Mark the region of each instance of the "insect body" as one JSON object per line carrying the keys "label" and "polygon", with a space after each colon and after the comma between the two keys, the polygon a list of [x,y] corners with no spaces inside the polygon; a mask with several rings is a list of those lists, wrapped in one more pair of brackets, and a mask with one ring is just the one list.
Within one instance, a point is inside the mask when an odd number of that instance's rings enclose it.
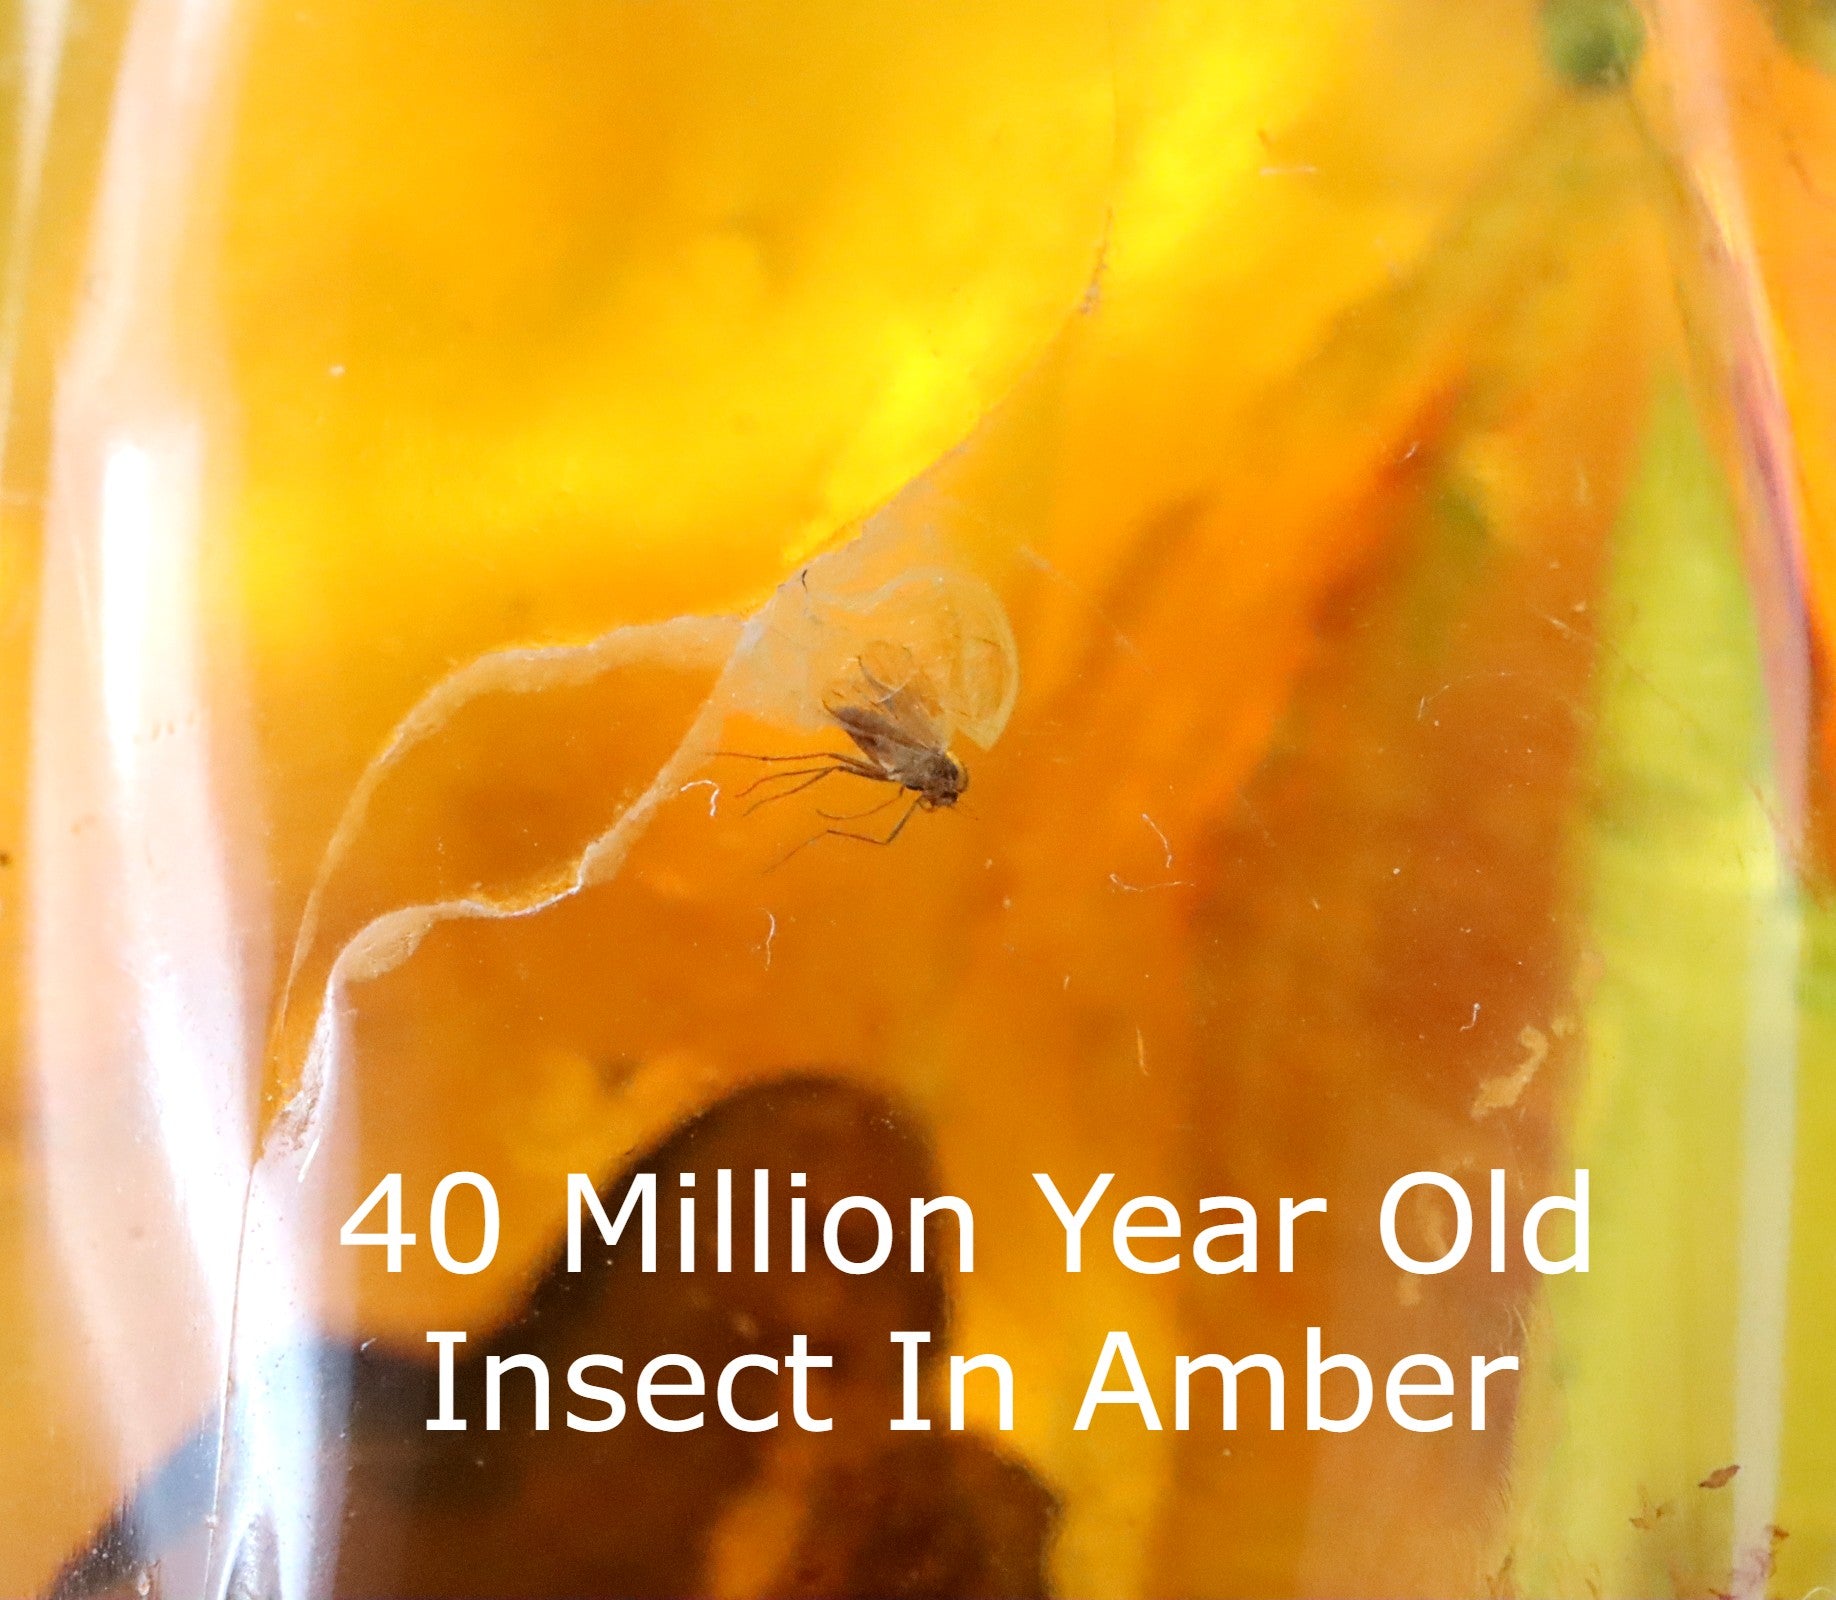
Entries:
{"label": "insect body", "polygon": [[824,708],[852,742],[857,753],[825,751],[783,756],[760,756],[742,752],[720,752],[749,759],[790,765],[790,770],[772,772],[741,791],[741,795],[767,790],[749,809],[792,796],[838,774],[894,786],[894,794],[866,811],[844,816],[822,813],[830,822],[857,822],[882,813],[908,794],[912,799],[886,836],[829,827],[804,844],[832,835],[882,845],[894,842],[915,813],[952,807],[968,787],[968,771],[949,751],[935,694],[906,652],[880,645],[854,663],[855,682],[825,698]]}

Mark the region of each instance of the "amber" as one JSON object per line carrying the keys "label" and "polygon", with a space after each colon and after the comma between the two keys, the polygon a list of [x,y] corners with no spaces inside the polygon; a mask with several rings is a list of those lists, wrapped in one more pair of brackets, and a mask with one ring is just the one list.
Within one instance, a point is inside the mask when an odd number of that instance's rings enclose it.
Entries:
{"label": "amber", "polygon": [[[1836,533],[1835,64],[1825,8],[1806,0],[195,0],[22,0],[5,19],[5,247],[0,323],[0,1592],[328,1594],[1804,1595],[1836,1580],[1836,963],[1824,674]],[[560,1267],[570,1172],[613,1194],[647,1161],[787,1169],[796,1151],[822,1196],[959,1194],[976,1214],[975,1270],[781,1280]],[[468,1402],[492,1353],[579,1353],[672,1338],[712,1369],[758,1336],[818,1331],[839,1352],[834,1437],[426,1431],[438,1328],[468,1330]],[[1411,1352],[1519,1358],[1485,1430],[1148,1428],[1119,1409],[1072,1426],[1105,1335],[1128,1329],[1167,1418],[1176,1356],[1268,1350],[1298,1369],[1311,1326],[1382,1373]],[[1329,1198],[1292,1271],[1133,1273],[1105,1245],[1073,1276],[1035,1171],[1076,1190],[1113,1171],[1114,1199]],[[1592,1173],[1591,1270],[1404,1273],[1377,1246],[1376,1214],[1398,1175],[1430,1169],[1524,1209]],[[936,1328],[923,1380],[937,1403],[952,1355],[999,1351],[1016,1374],[1013,1429],[979,1375],[962,1433],[893,1434],[903,1318]],[[488,1271],[443,1271],[427,1244],[429,1196],[453,1172],[488,1175],[502,1227]],[[420,1239],[396,1274],[338,1226],[393,1171]],[[1446,1215],[1412,1200],[1397,1223],[1410,1249],[1443,1247]]]}

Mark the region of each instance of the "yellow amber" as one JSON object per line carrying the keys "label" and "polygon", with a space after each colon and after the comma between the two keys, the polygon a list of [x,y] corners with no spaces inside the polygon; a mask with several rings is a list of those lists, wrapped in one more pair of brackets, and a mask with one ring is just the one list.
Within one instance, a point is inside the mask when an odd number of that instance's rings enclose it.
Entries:
{"label": "yellow amber", "polygon": [[[428,1362],[427,1329],[513,1330],[564,1231],[569,1172],[605,1181],[741,1091],[807,1072],[889,1096],[978,1221],[974,1271],[953,1276],[947,1351],[1004,1353],[1018,1377],[1013,1429],[974,1379],[968,1421],[1001,1453],[900,1466],[1052,1525],[1052,1592],[1078,1596],[1807,1593],[1836,1581],[1836,955],[1821,804],[1836,739],[1816,692],[1836,590],[1836,77],[1810,0],[462,0],[21,2],[7,26],[7,251],[0,283],[0,1337],[0,1593],[35,1594],[227,1392],[215,1577],[246,1534],[275,1595],[328,1594],[340,1526],[302,1473],[319,1440],[262,1380],[267,1353],[321,1335]],[[706,1593],[858,1592],[821,1531],[874,1522],[878,1480],[802,1439],[679,1494],[685,1515],[600,1539]],[[1298,1394],[1308,1327],[1384,1372],[1413,1351],[1520,1357],[1484,1432],[1255,1426],[1170,1422],[1176,1356],[1275,1351]],[[1592,1171],[1591,1271],[1405,1274],[1377,1246],[1379,1203],[1401,1173],[1505,1174],[1512,1212]],[[1073,1190],[1167,1197],[1192,1235],[1202,1196],[1242,1195],[1270,1219],[1282,1195],[1330,1199],[1294,1273],[1136,1272],[1105,1245],[1074,1278],[1033,1172]],[[421,1529],[401,1592],[562,1593],[597,1561],[592,1486],[569,1468],[491,1511],[495,1565]],[[747,757],[870,753],[838,715],[912,693],[951,768],[881,767],[792,794]],[[488,1174],[503,1224],[490,1271],[442,1271],[427,1247],[426,1197],[451,1172]],[[1106,1334],[1129,1330],[1167,1427],[1115,1411],[1072,1426]],[[392,1171],[423,1237],[400,1271],[337,1244],[338,1224]],[[1397,1225],[1427,1255],[1446,1222],[1426,1201]],[[838,1140],[873,1168],[872,1117]]]}

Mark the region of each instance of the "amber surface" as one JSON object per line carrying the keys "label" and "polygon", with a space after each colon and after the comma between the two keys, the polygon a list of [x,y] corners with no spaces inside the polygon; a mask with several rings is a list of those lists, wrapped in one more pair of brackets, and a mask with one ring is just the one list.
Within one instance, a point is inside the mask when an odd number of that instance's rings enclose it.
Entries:
{"label": "amber surface", "polygon": [[[228,1396],[216,1574],[280,1594],[347,1593],[1029,1593],[1078,1595],[1804,1595],[1836,1579],[1836,970],[1821,664],[1836,591],[1836,32],[1813,0],[373,0],[21,0],[5,15],[6,245],[0,312],[0,1594],[40,1592]],[[835,1182],[938,1181],[976,1207],[976,1271],[944,1280],[852,1280],[830,1323],[887,1362],[885,1294],[948,1296],[950,1350],[1006,1353],[1020,1381],[1012,1433],[977,1387],[965,1436],[687,1452],[522,1435],[477,1516],[390,1498],[446,1461],[408,1419],[357,1470],[351,1540],[311,1515],[342,1402],[332,1379],[297,1415],[263,1363],[313,1342],[419,1390],[429,1327],[514,1342],[546,1290],[571,1171],[606,1183],[695,1128],[771,1148],[770,1086],[793,1077],[887,1100],[886,1146],[831,1129]],[[1309,1324],[1380,1368],[1414,1350],[1522,1357],[1487,1432],[1145,1430],[1129,1415],[1070,1426],[1106,1331],[1129,1328],[1163,1404],[1176,1353],[1300,1353]],[[1299,1272],[1143,1277],[1100,1250],[1074,1279],[1031,1172],[1141,1195],[1331,1198]],[[1376,1247],[1377,1202],[1401,1172],[1506,1173],[1518,1209],[1587,1165],[1595,1176],[1591,1273],[1404,1275]],[[861,702],[861,665],[912,688],[970,781],[883,848],[817,834],[889,788],[857,773],[751,810],[764,756],[851,749],[833,708]],[[473,1278],[336,1246],[338,1223],[387,1170],[419,1201],[454,1170],[488,1173],[503,1207],[498,1263]],[[668,1279],[618,1312],[718,1346],[694,1283]],[[127,1592],[158,1578],[132,1563],[77,1569]],[[657,1501],[600,1517],[582,1483]],[[1402,1227],[1426,1251],[1443,1222],[1425,1209]]]}

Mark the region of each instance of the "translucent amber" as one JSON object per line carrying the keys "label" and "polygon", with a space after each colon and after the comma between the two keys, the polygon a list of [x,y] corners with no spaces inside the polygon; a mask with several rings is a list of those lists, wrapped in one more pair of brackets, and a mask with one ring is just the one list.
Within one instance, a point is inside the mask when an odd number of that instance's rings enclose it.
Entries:
{"label": "translucent amber", "polygon": [[[0,351],[0,1594],[335,1595],[1807,1595],[1836,1579],[1836,963],[1823,670],[1836,594],[1836,46],[1819,0],[22,0],[7,17]],[[646,1339],[708,1367],[795,1331],[838,1361],[808,1378],[834,1432],[570,1430],[558,1420],[568,1362],[624,1337],[630,1407]],[[722,1171],[747,1248],[757,1168],[821,1217],[842,1197],[960,1196],[975,1217],[974,1269],[709,1273]],[[1591,1174],[1589,1271],[1545,1277],[1518,1252],[1417,1276],[1380,1248],[1377,1217],[1396,1178],[1434,1171],[1518,1219]],[[1457,1426],[1305,1427],[1306,1330],[1375,1371],[1437,1351],[1461,1377]],[[650,1169],[665,1177],[660,1276],[612,1249],[579,1281],[562,1268],[571,1172],[617,1196]],[[439,1329],[468,1331],[460,1378],[476,1409],[492,1354],[545,1352],[557,1420],[533,1432],[527,1372],[503,1375],[504,1430],[429,1431]],[[1286,1427],[1265,1427],[1258,1376],[1231,1430],[1196,1379],[1189,1427],[1174,1425],[1177,1356],[1273,1354],[1288,1371]],[[502,1230],[486,1271],[436,1261],[429,1198],[455,1172],[488,1178]],[[1074,1426],[1106,1337],[1128,1331],[1162,1426],[1119,1406]],[[1116,1206],[1140,1195],[1178,1213],[1177,1271],[1133,1271],[1111,1244]],[[1211,1196],[1255,1208],[1258,1269],[1208,1273],[1191,1253]],[[343,1248],[339,1225],[393,1172],[414,1248]],[[1035,1172],[1075,1195],[1112,1172],[1077,1275]],[[919,1361],[933,1429],[897,1433],[902,1328],[935,1332]],[[1400,1244],[1424,1259],[1449,1248],[1450,1213],[1423,1189],[1396,1212]],[[962,1379],[963,1432],[948,1429],[952,1354],[1011,1365],[1012,1428],[990,1369]],[[1275,1262],[1279,1200],[1313,1196],[1292,1272]],[[1466,1358],[1518,1358],[1469,1426]],[[746,1406],[792,1410],[787,1368],[735,1381]],[[697,1274],[676,1266],[682,1171],[695,1174]],[[480,1247],[475,1193],[452,1191],[451,1258]]]}

